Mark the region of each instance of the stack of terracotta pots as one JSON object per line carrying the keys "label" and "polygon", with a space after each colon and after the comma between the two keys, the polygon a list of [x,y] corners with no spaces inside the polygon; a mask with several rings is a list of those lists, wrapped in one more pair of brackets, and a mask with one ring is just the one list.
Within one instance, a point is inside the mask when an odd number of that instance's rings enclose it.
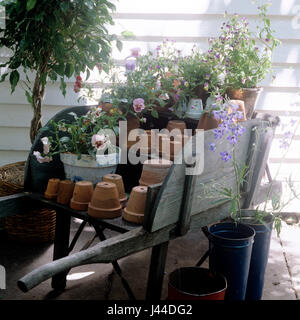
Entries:
{"label": "stack of terracotta pots", "polygon": [[75,184],[73,195],[73,196],[70,201],[70,207],[75,210],[82,211],[86,211],[88,208],[89,203],[91,200],[93,193],[93,186],[92,182],[88,181],[80,181]]}
{"label": "stack of terracotta pots", "polygon": [[88,211],[88,214],[94,217],[107,219],[121,216],[122,212],[122,207],[126,207],[127,198],[122,177],[116,174],[108,174],[103,177],[103,181],[98,183],[94,189],[92,182],[88,181],[79,181],[75,184],[70,180],[49,179],[46,191],[44,195],[47,199],[55,200],[59,203],[65,205],[70,205],[71,208],[78,211]]}
{"label": "stack of terracotta pots", "polygon": [[122,207],[120,203],[119,193],[117,187],[114,183],[108,182],[99,182],[96,186],[90,202],[88,205],[88,214],[93,217],[97,218],[108,219],[119,217],[122,215]]}

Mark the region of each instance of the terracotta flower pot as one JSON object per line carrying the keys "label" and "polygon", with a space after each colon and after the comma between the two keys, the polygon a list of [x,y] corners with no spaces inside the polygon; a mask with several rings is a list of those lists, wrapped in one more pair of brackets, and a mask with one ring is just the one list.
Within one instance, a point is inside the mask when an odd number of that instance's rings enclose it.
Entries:
{"label": "terracotta flower pot", "polygon": [[186,123],[184,121],[178,120],[170,120],[167,125],[167,129],[171,132],[174,129],[179,129],[182,133],[183,135],[184,133],[184,129],[186,129]]}
{"label": "terracotta flower pot", "polygon": [[146,204],[147,192],[148,187],[144,186],[138,186],[133,188],[130,194],[130,195],[127,207],[124,209],[123,218],[127,221],[134,223],[142,224],[144,219],[144,213]]}
{"label": "terracotta flower pot", "polygon": [[217,128],[220,122],[221,121],[217,121],[213,116],[208,114],[209,113],[203,113],[200,117],[197,127],[197,129],[199,129],[208,130]]}
{"label": "terracotta flower pot", "polygon": [[72,197],[74,189],[74,182],[70,180],[64,180],[60,182],[57,199],[57,202],[61,204],[68,205],[70,200]]}
{"label": "terracotta flower pot", "polygon": [[106,182],[99,182],[96,186],[91,201],[88,206],[88,214],[93,217],[97,218],[108,219],[115,218],[121,216],[122,212],[122,208],[120,202],[119,193],[117,187],[114,183]]}
{"label": "terracotta flower pot", "polygon": [[231,88],[227,88],[226,93],[228,96],[230,100],[243,100],[245,104],[245,108],[246,116],[247,119],[251,119],[256,106],[257,101],[262,90],[262,88],[250,88],[234,89],[230,87]]}
{"label": "terracotta flower pot", "polygon": [[152,159],[150,160],[146,160],[143,165],[143,169],[141,177],[139,181],[139,185],[142,186],[149,186],[155,184],[162,183],[165,178],[166,177],[171,166],[172,166],[173,162],[165,159]]}
{"label": "terracotta flower pot", "polygon": [[[243,114],[243,118],[238,120],[236,120],[236,122],[245,121],[247,120],[246,116],[245,107],[244,101],[240,100],[230,100],[230,103],[234,104],[238,106],[238,111],[242,112]],[[228,111],[229,114],[232,113],[232,108],[229,104]]]}
{"label": "terracotta flower pot", "polygon": [[75,210],[81,211],[85,211],[88,209],[88,205],[91,200],[93,193],[93,186],[92,182],[88,181],[80,181],[75,184],[72,200],[71,198],[70,203],[70,207]]}
{"label": "terracotta flower pot", "polygon": [[48,180],[47,188],[44,194],[45,198],[49,199],[53,199],[52,200],[57,198],[58,191],[60,182],[60,179],[54,178]]}
{"label": "terracotta flower pot", "polygon": [[119,195],[120,202],[123,208],[126,203],[127,199],[127,195],[126,195],[123,181],[122,176],[117,174],[108,174],[103,177],[103,182],[109,182],[115,184],[117,188]]}

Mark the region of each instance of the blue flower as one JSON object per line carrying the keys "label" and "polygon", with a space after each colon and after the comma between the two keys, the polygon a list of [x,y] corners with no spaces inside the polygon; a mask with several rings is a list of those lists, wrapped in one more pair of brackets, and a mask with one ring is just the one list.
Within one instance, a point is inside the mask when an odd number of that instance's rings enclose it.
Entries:
{"label": "blue flower", "polygon": [[228,160],[230,160],[232,158],[230,154],[226,151],[222,152],[220,152],[220,156],[221,155],[223,161],[228,162]]}
{"label": "blue flower", "polygon": [[228,135],[227,140],[229,140],[231,145],[232,143],[233,145],[237,143],[237,137],[234,135],[230,136],[229,137]]}
{"label": "blue flower", "polygon": [[216,147],[216,144],[214,143],[209,143],[209,148],[211,151],[215,151]]}
{"label": "blue flower", "polygon": [[214,137],[215,139],[219,139],[223,137],[224,133],[224,130],[221,128],[217,128],[215,129],[214,130]]}

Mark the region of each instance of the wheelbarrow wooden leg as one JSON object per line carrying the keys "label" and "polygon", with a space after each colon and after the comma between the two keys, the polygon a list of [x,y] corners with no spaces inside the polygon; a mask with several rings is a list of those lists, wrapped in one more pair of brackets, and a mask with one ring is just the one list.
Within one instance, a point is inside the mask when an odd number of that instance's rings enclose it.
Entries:
{"label": "wheelbarrow wooden leg", "polygon": [[147,290],[146,295],[146,300],[160,300],[163,283],[164,272],[167,255],[168,247],[168,241],[157,245],[152,248],[152,252],[150,266],[149,270]]}
{"label": "wheelbarrow wooden leg", "polygon": [[[71,216],[65,212],[56,210],[56,227],[55,232],[54,247],[53,260],[55,260],[68,256],[69,252],[69,242],[70,232]],[[64,272],[53,276],[51,285],[53,289],[58,290],[63,290],[66,285],[66,277],[68,272]]]}

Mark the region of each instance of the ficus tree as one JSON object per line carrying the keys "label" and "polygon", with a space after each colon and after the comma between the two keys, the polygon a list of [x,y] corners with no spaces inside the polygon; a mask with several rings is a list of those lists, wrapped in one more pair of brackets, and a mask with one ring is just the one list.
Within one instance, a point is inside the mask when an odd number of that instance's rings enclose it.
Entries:
{"label": "ficus tree", "polygon": [[42,104],[47,81],[60,81],[61,94],[66,95],[66,79],[85,71],[88,78],[93,67],[100,65],[105,72],[107,68],[113,42],[116,41],[117,47],[121,50],[122,43],[116,36],[109,33],[106,27],[113,24],[112,13],[116,7],[108,0],[10,0],[0,1],[0,5],[5,6],[6,18],[6,27],[0,30],[0,48],[5,47],[11,50],[11,54],[7,60],[0,65],[5,71],[1,76],[0,82],[5,81],[8,76],[11,87],[11,93],[13,93],[18,83],[22,82],[28,102],[32,105],[33,113],[30,130],[30,139],[32,144],[41,126]]}

